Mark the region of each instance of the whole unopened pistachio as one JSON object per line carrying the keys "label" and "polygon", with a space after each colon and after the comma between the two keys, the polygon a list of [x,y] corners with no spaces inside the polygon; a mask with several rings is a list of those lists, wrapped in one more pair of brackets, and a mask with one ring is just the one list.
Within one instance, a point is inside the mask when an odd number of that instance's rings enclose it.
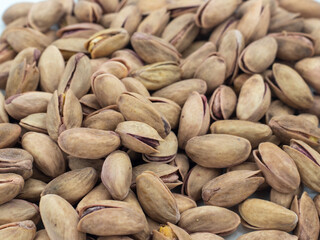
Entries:
{"label": "whole unopened pistachio", "polygon": [[111,29],[106,29],[98,32],[90,37],[86,42],[85,44],[85,48],[90,52],[92,58],[97,58],[107,56],[111,54],[117,50],[121,49],[127,45],[129,41],[129,36],[128,31],[122,28],[109,28]]}
{"label": "whole unopened pistachio", "polygon": [[253,199],[248,199],[239,205],[239,210],[240,214],[244,221],[243,225],[251,229],[260,230],[266,229],[265,230],[271,229],[272,230],[279,230],[289,232],[293,230],[298,222],[298,217],[294,212],[272,202],[260,199],[252,198]]}
{"label": "whole unopened pistachio", "polygon": [[272,131],[270,127],[269,126],[264,124],[247,121],[241,120],[221,120],[214,122],[210,127],[210,129],[211,133],[216,134],[228,134],[237,136],[245,138],[249,140],[251,144],[253,149],[257,147],[260,143],[265,141],[272,135]]}
{"label": "whole unopened pistachio", "polygon": [[257,171],[243,170],[236,171],[232,171],[219,176],[213,179],[205,184],[202,189],[202,198],[206,204],[217,206],[226,207],[230,207],[235,205],[241,202],[247,198],[258,189],[259,186],[264,182],[264,178],[257,175],[261,172]]}
{"label": "whole unopened pistachio", "polygon": [[291,208],[297,215],[299,219],[297,226],[294,233],[299,239],[304,240],[317,240],[319,236],[319,229],[320,225],[319,223],[319,219],[316,207],[313,201],[306,191],[304,192],[299,200],[297,196],[296,196],[293,201]]}
{"label": "whole unopened pistachio", "polygon": [[114,110],[109,107],[106,107],[91,113],[85,118],[83,122],[83,126],[88,128],[92,128],[109,131],[114,131],[119,123],[124,121],[124,118],[122,114],[117,111]]}
{"label": "whole unopened pistachio", "polygon": [[261,230],[259,231],[254,231],[243,235],[238,238],[237,240],[258,240],[256,239],[263,240],[267,240],[271,239],[276,240],[284,240],[282,239],[291,240],[298,240],[297,236],[291,235],[283,231],[275,230]]}
{"label": "whole unopened pistachio", "polygon": [[40,88],[47,92],[54,92],[58,87],[60,80],[61,77],[63,73],[65,66],[64,60],[62,55],[57,47],[53,45],[50,45],[45,49],[40,58],[38,66],[41,78],[40,76]]}
{"label": "whole unopened pistachio", "polygon": [[295,64],[295,69],[301,76],[313,89],[319,93],[320,91],[320,86],[317,80],[318,79],[319,79],[318,73],[319,75],[320,62],[320,58],[318,57],[315,57],[311,58],[305,58],[299,61]]}
{"label": "whole unopened pistachio", "polygon": [[287,61],[295,61],[300,60],[304,58],[311,57],[314,55],[314,41],[310,35],[308,34],[300,33],[296,33],[285,32],[281,33],[275,33],[268,35],[274,37],[277,41],[278,45],[277,58]]}
{"label": "whole unopened pistachio", "polygon": [[27,220],[32,220],[36,225],[39,221],[40,217],[39,209],[37,205],[24,200],[16,199],[12,199],[12,200],[1,205],[0,206],[0,222],[1,226],[3,224],[15,222]]}
{"label": "whole unopened pistachio", "polygon": [[[241,70],[248,74],[261,73],[267,69],[274,61],[276,57],[277,49],[278,48],[276,40],[273,38],[269,36],[262,38],[253,42],[244,49],[239,58],[239,66]],[[260,55],[259,52],[262,52],[266,54]]]}
{"label": "whole unopened pistachio", "polygon": [[15,145],[21,133],[21,129],[19,125],[15,124],[7,123],[0,123],[0,148],[2,148],[11,147]]}
{"label": "whole unopened pistachio", "polygon": [[217,169],[213,168],[206,168],[199,165],[195,165],[192,169],[191,168],[184,180],[184,182],[182,188],[182,193],[185,194],[195,201],[197,201],[201,199],[202,189],[205,184],[211,180],[219,176],[221,172]]}
{"label": "whole unopened pistachio", "polygon": [[16,3],[12,5],[4,11],[2,18],[5,24],[7,25],[17,19],[21,17],[27,16],[31,8],[34,3],[30,2],[19,2],[21,3]]}
{"label": "whole unopened pistachio", "polygon": [[232,114],[235,109],[237,102],[237,97],[233,90],[229,87],[224,85],[221,85],[214,91],[210,99],[209,104],[210,113],[211,117],[215,120],[221,120],[228,119]]}
{"label": "whole unopened pistachio", "polygon": [[61,151],[56,143],[48,136],[44,134],[40,133],[32,132],[24,134],[22,140],[22,144],[23,148],[32,154],[39,169],[47,175],[52,177],[56,177],[64,172],[66,167],[64,158]]}
{"label": "whole unopened pistachio", "polygon": [[213,168],[223,168],[238,164],[244,162],[248,158],[251,151],[251,147],[250,142],[246,139],[240,137],[224,134],[206,134],[208,135],[198,136],[194,137],[189,140],[186,145],[185,150],[188,156],[195,162],[200,165],[204,167]]}
{"label": "whole unopened pistachio", "polygon": [[272,143],[265,142],[259,144],[258,150],[254,150],[253,153],[256,163],[263,173],[266,179],[266,182],[276,190],[283,193],[289,193],[295,191],[299,187],[300,183],[300,176],[296,165],[291,157],[277,146]]}
{"label": "whole unopened pistachio", "polygon": [[120,111],[124,117],[127,121],[137,121],[145,123],[157,130],[160,136],[164,138],[170,133],[171,128],[170,124],[163,114],[159,111],[156,108],[148,99],[139,94],[134,93],[130,92],[126,92],[121,94],[117,100],[117,105]]}
{"label": "whole unopened pistachio", "polygon": [[29,220],[24,221],[16,222],[5,224],[0,226],[0,237],[1,239],[14,240],[33,240],[35,236],[36,232],[36,226],[33,221]]}
{"label": "whole unopened pistachio", "polygon": [[152,96],[156,97],[160,97],[169,99],[175,102],[181,106],[182,107],[188,98],[190,94],[194,91],[198,92],[200,94],[204,94],[207,90],[207,85],[205,81],[201,79],[187,79],[189,80],[184,80],[173,83],[153,93]]}
{"label": "whole unopened pistachio", "polygon": [[300,173],[302,182],[307,186],[312,189],[316,191],[320,191],[320,176],[318,170],[320,166],[320,154],[303,141],[294,139],[290,139],[290,146],[283,146],[284,151],[288,153],[295,162]]}
{"label": "whole unopened pistachio", "polygon": [[[225,59],[218,53],[213,53],[209,55],[208,55],[206,59],[201,63],[195,72],[194,77],[197,78],[205,80],[207,84],[207,93],[211,93],[225,81],[226,73],[226,68],[227,68]],[[216,72],[213,75],[212,72]]]}
{"label": "whole unopened pistachio", "polygon": [[[77,225],[79,221],[79,218],[77,213],[70,203],[69,204],[66,200],[59,196],[54,194],[49,194],[42,197],[39,204],[41,213],[42,220],[46,230],[49,237],[53,239],[64,239],[62,238],[85,240],[86,238],[86,234],[77,230]],[[63,221],[60,220],[63,219]]]}
{"label": "whole unopened pistachio", "polygon": [[146,171],[139,175],[136,180],[137,188],[137,192],[138,198],[143,209],[147,214],[150,217],[156,221],[163,223],[168,221],[173,223],[177,223],[180,219],[180,215],[178,207],[176,201],[174,197],[163,181],[152,172]]}
{"label": "whole unopened pistachio", "polygon": [[50,29],[51,26],[58,22],[64,13],[63,8],[63,4],[58,1],[42,1],[34,4],[33,5],[30,10],[28,14],[28,22],[32,28],[42,32],[45,32]]}
{"label": "whole unopened pistachio", "polygon": [[206,28],[211,28],[216,26],[231,16],[241,2],[242,1],[236,0],[230,0],[226,1],[220,0],[212,0],[205,2],[198,8],[196,16],[196,23],[199,27]]}
{"label": "whole unopened pistachio", "polygon": [[284,116],[278,116],[274,117],[270,120],[269,125],[276,136],[285,144],[289,144],[290,140],[293,139],[301,140],[309,145],[314,148],[319,147],[320,132],[319,128],[309,121],[305,121],[302,117],[291,115],[286,115]]}
{"label": "whole unopened pistachio", "polygon": [[26,180],[23,188],[20,192],[17,198],[33,202],[38,202],[40,199],[40,195],[46,185],[47,184],[42,181],[36,179],[30,178],[27,180]]}
{"label": "whole unopened pistachio", "polygon": [[164,61],[172,61],[179,62],[180,58],[180,54],[174,46],[163,39],[146,33],[136,32],[131,38],[131,43],[136,53],[147,63],[154,63]]}
{"label": "whole unopened pistachio", "polygon": [[[89,128],[72,128],[65,131],[60,134],[58,139],[58,143],[61,149],[65,152],[73,156],[82,158],[97,159],[104,157],[119,147],[120,143],[120,139],[119,135],[112,131],[107,131]],[[90,141],[87,140],[90,139]]]}
{"label": "whole unopened pistachio", "polygon": [[121,79],[121,80],[125,86],[128,92],[132,92],[137,93],[141,95],[146,97],[150,97],[150,93],[149,92],[143,84],[138,80],[134,78],[130,77],[128,77]]}
{"label": "whole unopened pistachio", "polygon": [[26,48],[30,47],[34,47],[40,50],[41,51],[45,49],[51,42],[50,38],[38,31],[31,28],[14,28],[9,31],[8,32],[6,36],[6,40],[13,49],[17,52],[19,52]]}
{"label": "whole unopened pistachio", "polygon": [[79,169],[67,172],[57,177],[48,183],[42,192],[40,197],[42,197],[48,194],[55,194],[60,196],[72,204],[78,201],[90,191],[94,186],[96,182],[98,177],[96,172],[93,168],[89,167],[87,168]]}
{"label": "whole unopened pistachio", "polygon": [[153,64],[147,65],[144,66],[136,70],[131,73],[131,76],[137,79],[149,90],[158,90],[180,80],[181,76],[181,70],[177,63],[172,61],[166,61],[162,62],[158,62]]}
{"label": "whole unopened pistachio", "polygon": [[20,175],[12,173],[3,173],[5,174],[0,174],[0,199],[0,203],[2,204],[7,202],[11,200],[17,196],[20,193],[24,186],[24,180]]}
{"label": "whole unopened pistachio", "polygon": [[198,93],[194,91],[190,94],[183,107],[181,113],[178,132],[178,142],[180,148],[184,149],[186,145],[188,140],[196,136],[200,136],[206,134],[208,130],[210,121],[210,117],[207,100],[205,96]]}
{"label": "whole unopened pistachio", "polygon": [[101,179],[103,183],[111,195],[113,199],[118,200],[122,200],[128,195],[132,177],[132,168],[129,156],[125,152],[119,151],[115,151],[106,158],[102,167],[101,175]]}
{"label": "whole unopened pistachio", "polygon": [[264,115],[268,109],[270,105],[271,101],[271,92],[269,87],[264,81],[261,75],[255,74],[245,82],[242,87],[239,95],[237,107],[236,111],[238,119],[244,120],[255,121],[259,121]]}
{"label": "whole unopened pistachio", "polygon": [[200,206],[202,207],[192,208],[187,210],[181,214],[181,217],[178,225],[185,230],[190,233],[199,232],[207,232],[211,233],[224,235],[228,235],[234,232],[240,224],[240,219],[238,215],[230,210],[221,207],[213,206]]}

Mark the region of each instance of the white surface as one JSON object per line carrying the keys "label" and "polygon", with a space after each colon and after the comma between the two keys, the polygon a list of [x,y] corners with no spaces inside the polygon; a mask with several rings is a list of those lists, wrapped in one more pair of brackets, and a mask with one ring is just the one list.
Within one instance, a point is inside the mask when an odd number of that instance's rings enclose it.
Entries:
{"label": "white surface", "polygon": [[[39,2],[39,0],[0,0],[0,16],[4,15],[3,14],[3,13],[7,8],[15,3],[22,2],[22,1],[35,2]],[[243,225],[240,225],[236,232],[231,235],[227,237],[224,238],[227,240],[235,240],[240,236],[249,231],[241,226]],[[268,194],[258,193],[257,192],[257,197],[267,199],[269,198]],[[1,16],[0,27],[0,33],[2,32],[5,27],[5,25],[2,20],[2,18]],[[315,195],[316,194],[308,189],[306,189],[311,196],[314,197]],[[319,1],[320,3],[320,0],[316,0]]]}

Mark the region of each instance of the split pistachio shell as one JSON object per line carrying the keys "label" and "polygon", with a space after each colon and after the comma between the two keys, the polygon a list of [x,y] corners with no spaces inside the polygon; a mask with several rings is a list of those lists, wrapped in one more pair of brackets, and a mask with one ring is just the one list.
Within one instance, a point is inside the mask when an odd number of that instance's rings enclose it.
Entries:
{"label": "split pistachio shell", "polygon": [[122,200],[128,195],[132,177],[132,169],[131,162],[129,156],[125,152],[119,151],[115,151],[109,155],[105,160],[103,166],[102,165],[101,179],[106,188],[107,188],[113,199],[118,200]]}
{"label": "split pistachio shell", "polygon": [[269,124],[273,132],[283,143],[288,144],[292,138],[303,141],[309,145],[314,148],[319,147],[320,132],[319,128],[315,126],[312,122],[306,121],[298,116],[290,115],[284,116],[277,116],[272,118]]}
{"label": "split pistachio shell", "polygon": [[124,118],[122,114],[108,107],[106,107],[91,113],[84,119],[83,124],[84,127],[97,129],[109,131],[114,131],[119,123],[124,121]]}
{"label": "split pistachio shell", "polygon": [[300,173],[302,182],[307,186],[312,189],[316,191],[320,191],[320,176],[318,170],[320,166],[320,154],[304,142],[300,140],[292,139],[290,142],[290,146],[283,146],[284,151],[291,156],[291,157],[295,162]]}
{"label": "split pistachio shell", "polygon": [[46,121],[47,115],[46,113],[34,113],[20,120],[19,125],[24,128],[30,131],[38,132],[43,133],[47,133]]}
{"label": "split pistachio shell", "polygon": [[122,28],[111,28],[109,29],[103,30],[98,32],[89,38],[85,44],[85,48],[91,53],[91,57],[93,58],[97,58],[106,56],[110,55],[117,50],[121,49],[127,45],[129,41],[129,36],[128,31]]}
{"label": "split pistachio shell", "polygon": [[229,87],[224,85],[221,85],[214,91],[210,99],[209,104],[210,113],[211,117],[215,120],[222,120],[227,119],[231,116],[234,111],[236,107],[237,101],[237,97],[233,90]]}
{"label": "split pistachio shell", "polygon": [[320,86],[317,80],[319,71],[318,70],[320,66],[320,58],[318,57],[314,57],[312,58],[305,58],[301,60],[296,63],[294,68],[309,85],[319,93],[320,89]]}
{"label": "split pistachio shell", "polygon": [[180,214],[185,211],[189,209],[197,207],[197,205],[195,201],[190,198],[186,196],[181,194],[173,193],[174,196],[176,200]]}
{"label": "split pistachio shell", "polygon": [[[212,168],[206,168],[199,165],[197,165],[190,169],[184,180],[184,182],[182,188],[182,193],[187,195],[189,197],[195,201],[197,201],[201,199],[202,189],[205,184],[211,180],[219,176],[221,173],[218,169]],[[202,177],[197,177],[200,176]]]}
{"label": "split pistachio shell", "polygon": [[272,101],[267,111],[265,116],[266,120],[267,125],[268,124],[272,118],[272,117],[276,116],[285,115],[292,115],[294,114],[294,110],[282,102],[283,101],[277,100],[273,100],[275,101]]}
{"label": "split pistachio shell", "polygon": [[198,233],[194,233],[190,234],[192,240],[223,240],[223,238],[215,234],[211,233],[200,232]]}
{"label": "split pistachio shell", "polygon": [[160,141],[164,141],[163,140],[155,129],[145,123],[133,121],[124,121],[126,122],[119,123],[115,131],[120,135],[121,141],[124,146],[136,152],[145,153],[145,154],[158,153],[157,147],[160,145]]}
{"label": "split pistachio shell", "polygon": [[[312,92],[301,76],[293,69],[288,66],[281,64],[275,63],[272,68],[272,72],[266,72],[266,79],[270,87],[273,91],[279,98],[283,102],[292,107],[300,109],[307,109],[312,106],[313,98]],[[290,81],[287,80],[290,79]]]}
{"label": "split pistachio shell", "polygon": [[188,156],[195,162],[200,165],[204,167],[215,168],[223,168],[235,165],[244,162],[248,158],[251,151],[251,146],[249,141],[243,138],[225,134],[208,134],[206,135],[193,137],[187,142],[185,150]]}
{"label": "split pistachio shell", "polygon": [[25,221],[17,222],[5,224],[0,226],[0,237],[1,239],[14,240],[33,240],[36,234],[36,227],[32,220],[27,220]]}
{"label": "split pistachio shell", "polygon": [[258,150],[254,150],[253,154],[256,162],[258,166],[261,170],[266,178],[266,182],[276,190],[283,193],[288,193],[292,192],[298,188],[300,184],[300,176],[296,165],[291,157],[285,152],[273,143],[264,142],[266,143],[260,143]]}
{"label": "split pistachio shell", "polygon": [[175,238],[178,240],[192,240],[190,236],[186,231],[179,227],[169,222],[167,222],[167,225],[161,226],[158,231],[154,230],[153,231],[153,240],[170,240],[174,238]]}
{"label": "split pistachio shell", "polygon": [[298,216],[294,212],[274,203],[264,200],[252,198],[245,201],[239,206],[239,210],[240,214],[244,221],[244,225],[250,229],[261,230],[279,230],[287,232],[291,231],[295,228],[298,221]]}
{"label": "split pistachio shell", "polygon": [[185,230],[190,233],[199,232],[206,232],[223,235],[228,235],[234,232],[240,224],[240,220],[239,216],[235,213],[225,208],[213,206],[200,206],[202,207],[193,208],[186,211],[181,214],[181,218],[178,225]]}
{"label": "split pistachio shell", "polygon": [[[72,128],[61,133],[58,139],[58,143],[61,149],[65,152],[73,156],[83,158],[98,159],[103,157],[107,155],[119,147],[120,143],[119,135],[112,131],[105,131],[96,129],[86,128]],[[88,143],[87,139],[91,139]]]}
{"label": "split pistachio shell", "polygon": [[131,204],[124,202],[117,201],[113,200],[101,200],[94,203],[95,204],[90,204],[80,209],[79,216],[80,220],[77,227],[79,231],[88,233],[100,236],[116,236],[129,235],[138,233],[142,231],[144,227],[144,217],[142,213],[134,209]]}
{"label": "split pistachio shell", "polygon": [[22,190],[24,186],[24,179],[19,175],[12,173],[3,173],[5,174],[0,174],[0,199],[0,203],[2,204],[7,202],[11,200],[17,196]]}
{"label": "split pistachio shell", "polygon": [[313,201],[306,191],[304,192],[299,200],[297,196],[296,195],[290,208],[298,215],[299,219],[297,226],[294,233],[300,239],[310,239],[317,240],[319,236],[319,229],[320,225],[319,223],[319,219],[316,207]]}
{"label": "split pistachio shell", "polygon": [[[85,240],[86,238],[85,234],[77,230],[77,225],[79,221],[79,218],[77,213],[70,203],[69,204],[66,200],[59,196],[54,194],[49,194],[42,197],[40,201],[40,208],[42,220],[46,230],[49,237],[53,239],[64,239],[62,238]],[[60,220],[63,219],[63,221]]]}
{"label": "split pistachio shell", "polygon": [[279,192],[276,190],[272,188],[270,192],[270,201],[282,206],[289,209],[293,200],[295,196],[299,196],[301,194],[302,186],[301,184],[300,187],[295,190],[294,192],[288,193],[283,193]]}
{"label": "split pistachio shell", "polygon": [[124,117],[127,121],[138,121],[143,122],[156,129],[160,136],[164,138],[170,133],[171,127],[167,119],[163,115],[162,113],[158,111],[152,103],[146,98],[136,93],[127,92],[122,94],[121,94],[117,101],[117,105],[120,111]]}
{"label": "split pistachio shell", "polygon": [[206,204],[217,206],[226,207],[230,207],[235,205],[241,202],[249,197],[253,193],[257,190],[260,185],[264,182],[264,178],[257,175],[260,171],[239,170],[237,171],[233,171],[219,176],[208,182],[203,186],[202,191],[202,198]]}
{"label": "split pistachio shell", "polygon": [[173,223],[177,223],[180,219],[180,215],[176,201],[174,197],[163,181],[152,172],[146,171],[139,175],[136,180],[137,188],[137,192],[138,198],[143,209],[147,214],[150,217],[156,221],[164,223],[168,221]]}

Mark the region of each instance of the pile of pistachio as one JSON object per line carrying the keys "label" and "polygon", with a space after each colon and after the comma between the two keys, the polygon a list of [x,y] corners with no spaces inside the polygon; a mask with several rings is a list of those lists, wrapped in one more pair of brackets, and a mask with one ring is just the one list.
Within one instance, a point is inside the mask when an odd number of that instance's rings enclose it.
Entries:
{"label": "pile of pistachio", "polygon": [[0,96],[0,240],[220,240],[236,232],[240,224],[251,231],[236,239],[245,240],[319,240],[320,191],[320,131],[318,127],[320,114],[320,86],[320,4],[312,0],[93,0],[47,0],[35,3],[17,3],[8,8],[2,16],[6,26],[0,37],[0,86],[3,90]]}

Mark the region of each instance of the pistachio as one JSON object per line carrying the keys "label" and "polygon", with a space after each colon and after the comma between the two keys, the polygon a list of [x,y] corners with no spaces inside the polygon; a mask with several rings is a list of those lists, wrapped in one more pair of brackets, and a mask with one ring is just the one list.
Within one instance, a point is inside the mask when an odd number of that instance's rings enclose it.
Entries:
{"label": "pistachio", "polygon": [[95,22],[99,22],[102,15],[102,10],[100,6],[95,2],[85,1],[80,1],[76,3],[74,7],[74,14],[79,21],[82,22],[88,22],[92,23]]}
{"label": "pistachio", "polygon": [[276,230],[262,230],[260,231],[256,231],[245,234],[239,237],[238,240],[252,240],[257,239],[266,240],[270,239],[279,240],[285,239],[290,240],[295,240],[299,239],[295,236],[282,231]]}
{"label": "pistachio", "polygon": [[291,208],[297,215],[299,219],[297,226],[294,233],[300,239],[314,239],[314,240],[318,239],[319,235],[319,229],[320,225],[319,223],[319,219],[316,207],[313,201],[310,197],[307,192],[304,192],[299,200],[298,199],[296,195],[291,206]]}
{"label": "pistachio", "polygon": [[240,220],[239,216],[235,213],[225,208],[213,206],[203,206],[194,208],[187,210],[181,214],[181,218],[178,225],[185,230],[190,233],[199,232],[207,232],[211,233],[224,235],[228,235],[234,232],[240,224]]}
{"label": "pistachio", "polygon": [[[105,131],[96,129],[86,128],[72,128],[63,132],[59,135],[58,142],[60,148],[65,152],[73,156],[83,158],[98,159],[103,157],[107,155],[112,152],[119,147],[120,143],[119,135],[112,131]],[[88,143],[88,139],[90,140]]]}
{"label": "pistachio", "polygon": [[5,224],[0,226],[0,238],[10,240],[33,240],[36,234],[36,227],[32,220],[27,220],[25,221],[17,222]]}
{"label": "pistachio", "polygon": [[[195,162],[200,165],[204,167],[215,168],[223,168],[227,167],[241,163],[247,159],[251,151],[251,146],[249,141],[243,138],[225,134],[208,134],[206,135],[193,137],[187,142],[185,150],[188,156]],[[219,146],[219,148],[216,147]]]}
{"label": "pistachio", "polygon": [[168,221],[167,225],[161,226],[158,231],[153,230],[153,240],[171,240],[175,239],[180,240],[192,240],[190,236],[186,231],[179,227],[169,222]]}
{"label": "pistachio", "polygon": [[230,207],[235,205],[241,202],[247,198],[258,189],[259,185],[260,185],[264,182],[264,178],[257,175],[260,171],[239,170],[223,174],[213,179],[205,184],[202,189],[202,198],[206,204],[217,206],[226,207]]}
{"label": "pistachio", "polygon": [[29,180],[26,180],[23,188],[18,195],[17,198],[33,202],[38,202],[40,199],[40,195],[46,185],[47,184],[39,180],[31,178],[27,179]]}
{"label": "pistachio", "polygon": [[12,5],[4,11],[2,18],[5,24],[7,25],[17,19],[21,17],[27,16],[30,10],[34,3],[28,2],[19,2],[21,3],[16,3]]}
{"label": "pistachio", "polygon": [[0,203],[3,204],[7,202],[8,202],[14,198],[20,193],[24,186],[24,179],[19,175],[12,173],[5,173],[0,175],[0,192],[1,194]]}
{"label": "pistachio", "polygon": [[142,18],[142,17],[138,8],[138,6],[134,5],[127,5],[122,8],[114,18],[110,24],[110,28],[123,28],[128,31],[129,35],[132,35],[136,30]]}
{"label": "pistachio", "polygon": [[115,151],[106,158],[102,167],[101,175],[101,179],[103,183],[111,195],[113,199],[118,200],[122,200],[128,195],[132,177],[132,168],[129,156],[125,152],[119,151]]}
{"label": "pistachio", "polygon": [[128,31],[122,28],[111,28],[104,30],[100,31],[93,35],[87,40],[85,44],[85,48],[90,52],[92,58],[97,58],[107,56],[111,54],[117,50],[121,49],[127,45],[129,41],[129,36]]}
{"label": "pistachio", "polygon": [[152,172],[146,171],[139,175],[136,180],[137,188],[137,192],[138,198],[143,209],[147,215],[156,221],[163,223],[168,221],[173,223],[177,223],[180,219],[180,215],[176,201],[174,197],[163,181]]}
{"label": "pistachio", "polygon": [[244,221],[243,223],[245,227],[252,229],[259,230],[279,230],[289,232],[293,230],[298,222],[298,217],[294,212],[274,203],[264,200],[252,198],[253,199],[248,199],[239,205],[239,210],[240,214]]}

